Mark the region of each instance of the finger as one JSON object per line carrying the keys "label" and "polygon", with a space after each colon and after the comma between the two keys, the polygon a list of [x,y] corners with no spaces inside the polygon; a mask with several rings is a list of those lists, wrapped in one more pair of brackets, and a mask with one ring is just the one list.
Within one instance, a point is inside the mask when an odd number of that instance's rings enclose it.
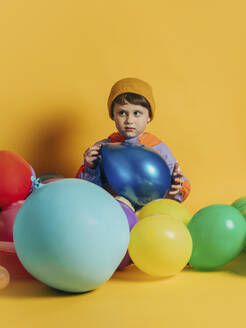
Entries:
{"label": "finger", "polygon": [[172,175],[175,176],[179,174],[178,170],[176,166],[177,165],[175,165]]}
{"label": "finger", "polygon": [[178,179],[177,178],[179,179],[184,177],[185,176],[181,173],[182,174],[178,173],[174,173],[176,174],[173,174],[174,179]]}
{"label": "finger", "polygon": [[90,147],[88,148],[91,149],[98,149],[103,145],[101,144],[95,144]]}
{"label": "finger", "polygon": [[89,153],[90,156],[98,155],[99,153],[99,151],[97,150],[90,150]]}
{"label": "finger", "polygon": [[179,166],[179,163],[177,161],[174,166],[174,169],[177,170],[178,170]]}
{"label": "finger", "polygon": [[175,195],[180,191],[169,191],[168,195],[169,194],[171,195]]}
{"label": "finger", "polygon": [[174,169],[176,172],[180,172],[180,166],[178,162],[176,162],[174,168]]}
{"label": "finger", "polygon": [[179,184],[183,184],[184,180],[181,178],[176,177],[175,180],[174,178],[175,183]]}
{"label": "finger", "polygon": [[98,159],[98,156],[87,156],[87,160],[90,161],[94,161]]}
{"label": "finger", "polygon": [[92,151],[93,150],[99,150],[101,146],[102,145],[96,145],[91,147],[88,149]]}
{"label": "finger", "polygon": [[181,187],[180,183],[179,185],[171,185],[171,190],[175,189],[173,190],[179,190]]}
{"label": "finger", "polygon": [[96,148],[89,148],[87,151],[87,153],[99,153],[100,150]]}

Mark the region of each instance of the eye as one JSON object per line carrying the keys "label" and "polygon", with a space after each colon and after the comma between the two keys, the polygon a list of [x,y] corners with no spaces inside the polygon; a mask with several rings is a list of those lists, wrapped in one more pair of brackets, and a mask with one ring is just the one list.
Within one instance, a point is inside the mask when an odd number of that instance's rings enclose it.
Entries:
{"label": "eye", "polygon": [[123,110],[121,110],[117,113],[121,116],[125,116],[126,114],[127,113]]}
{"label": "eye", "polygon": [[139,111],[135,111],[134,114],[136,116],[140,116],[142,113]]}

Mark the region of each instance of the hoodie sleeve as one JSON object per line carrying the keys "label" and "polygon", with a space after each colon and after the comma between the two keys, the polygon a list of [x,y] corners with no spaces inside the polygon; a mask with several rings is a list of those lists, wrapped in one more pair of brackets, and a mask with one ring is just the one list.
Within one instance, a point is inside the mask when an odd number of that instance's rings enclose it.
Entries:
{"label": "hoodie sleeve", "polygon": [[[81,179],[97,184],[97,185],[102,187],[102,180],[100,166],[101,155],[99,155],[99,160],[95,168],[92,168],[94,169],[88,167],[84,164],[84,160],[78,171],[75,177],[79,179]],[[103,139],[103,140],[96,142],[95,145],[100,144],[105,144],[110,142],[110,140],[108,139]]]}
{"label": "hoodie sleeve", "polygon": [[[167,145],[162,142],[152,147],[164,158],[169,168],[171,176],[173,173],[173,172],[175,164],[177,161],[171,152]],[[177,200],[177,201],[182,202],[187,198],[190,192],[190,183],[188,179],[185,176],[183,177],[184,181],[180,190],[176,195],[169,195],[166,198]]]}

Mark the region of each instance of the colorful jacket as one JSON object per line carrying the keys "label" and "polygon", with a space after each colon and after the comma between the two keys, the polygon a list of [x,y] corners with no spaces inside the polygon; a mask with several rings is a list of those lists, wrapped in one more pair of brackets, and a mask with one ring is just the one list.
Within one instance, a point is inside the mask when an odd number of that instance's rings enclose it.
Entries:
{"label": "colorful jacket", "polygon": [[[145,132],[142,136],[139,137],[126,139],[126,138],[121,136],[119,133],[115,133],[111,134],[108,138],[97,142],[96,144],[103,144],[119,142],[139,143],[153,148],[164,158],[169,168],[171,176],[176,162],[177,162],[167,145],[150,133]],[[98,164],[96,168],[92,169],[83,164],[82,165],[77,172],[76,177],[77,178],[83,179],[94,183],[102,187],[108,191],[115,196],[114,192],[106,183],[102,178],[100,168]],[[185,177],[183,177],[184,181],[180,190],[176,195],[172,196],[168,196],[169,200],[171,198],[180,202],[184,201],[188,196],[190,192],[190,184],[189,180]]]}

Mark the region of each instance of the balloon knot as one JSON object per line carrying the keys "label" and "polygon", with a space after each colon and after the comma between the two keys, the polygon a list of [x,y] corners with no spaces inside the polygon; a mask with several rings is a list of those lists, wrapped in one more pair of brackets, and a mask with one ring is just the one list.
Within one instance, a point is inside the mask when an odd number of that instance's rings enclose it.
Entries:
{"label": "balloon knot", "polygon": [[33,183],[35,189],[38,189],[40,186],[40,179],[39,178],[35,178],[33,175],[31,178],[31,180]]}

